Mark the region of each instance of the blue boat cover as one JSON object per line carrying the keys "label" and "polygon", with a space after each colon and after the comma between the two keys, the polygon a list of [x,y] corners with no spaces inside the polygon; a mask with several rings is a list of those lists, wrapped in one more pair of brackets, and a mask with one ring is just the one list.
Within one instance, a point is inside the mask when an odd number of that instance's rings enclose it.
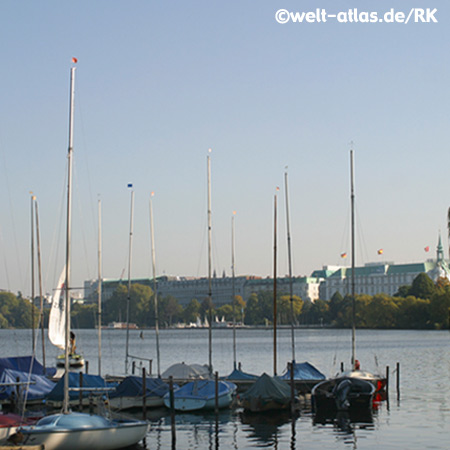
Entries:
{"label": "blue boat cover", "polygon": [[[207,400],[215,397],[215,380],[194,380],[196,381],[189,382],[180,388],[174,391],[175,398],[187,398]],[[231,391],[235,391],[238,387],[233,383],[225,381],[218,381],[218,396],[224,395]]]}
{"label": "blue boat cover", "polygon": [[[128,397],[143,396],[143,384],[142,377],[134,376],[128,376],[118,385],[114,391],[109,394],[109,398],[121,397],[126,396]],[[169,390],[169,385],[159,378],[146,378],[146,397],[151,396],[163,397]]]}
{"label": "blue boat cover", "polygon": [[[9,369],[3,369],[3,372],[0,377],[0,383],[16,383],[18,379],[21,382],[32,382],[28,387],[24,386],[20,386],[20,391],[24,399],[26,395],[27,400],[31,400],[44,399],[52,390],[55,386],[55,382],[51,381],[45,375],[30,374],[27,372],[18,371]],[[17,386],[2,386],[0,389],[0,399],[4,400],[11,397],[11,395],[17,393]]]}
{"label": "blue boat cover", "polygon": [[259,376],[247,373],[246,373],[237,369],[234,369],[231,373],[231,374],[225,377],[223,377],[223,379],[228,380],[256,380]]}
{"label": "blue boat cover", "polygon": [[[83,374],[83,383],[82,387],[87,388],[105,388],[105,393],[109,388],[117,386],[116,384],[108,383],[100,376],[94,375]],[[64,374],[58,381],[47,397],[48,400],[55,401],[62,401],[64,394],[64,381],[66,374]],[[80,375],[76,372],[69,372],[69,388],[75,388],[80,387]],[[70,400],[74,400],[79,398],[79,391],[69,391]],[[83,397],[88,397],[91,392],[89,391],[83,391]],[[100,390],[95,393],[100,393]]]}
{"label": "blue boat cover", "polygon": [[[309,362],[297,363],[293,362],[294,369],[294,380],[321,380],[326,378],[324,374],[323,374],[312,365]],[[290,370],[288,366],[283,374],[278,378],[288,380],[290,379]]]}
{"label": "blue boat cover", "polygon": [[56,372],[56,368],[46,368],[35,359],[31,356],[26,356],[22,357],[14,357],[0,358],[0,377],[4,369],[10,369],[23,372],[29,373],[31,367],[31,373],[35,374],[40,375],[54,376]]}

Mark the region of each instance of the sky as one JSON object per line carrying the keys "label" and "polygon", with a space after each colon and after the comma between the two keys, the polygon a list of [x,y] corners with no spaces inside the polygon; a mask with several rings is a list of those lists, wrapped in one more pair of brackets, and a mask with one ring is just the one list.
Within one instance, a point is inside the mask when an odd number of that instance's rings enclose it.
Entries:
{"label": "sky", "polygon": [[[447,257],[447,211],[450,204],[449,150],[450,5],[442,0],[402,1],[326,0],[304,1],[274,0],[204,1],[100,0],[60,1],[3,0],[0,4],[1,79],[0,126],[0,288],[30,295],[31,236],[30,191],[36,196],[39,209],[39,229],[44,291],[51,292],[63,267],[68,134],[69,80],[72,56],[77,58],[75,88],[72,285],[81,287],[85,280],[97,278],[98,203],[101,199],[102,273],[104,278],[127,278],[131,192],[127,184],[133,183],[134,202],[131,277],[152,277],[149,204],[152,191],[157,275],[207,276],[207,157],[211,148],[213,270],[231,275],[231,218],[235,212],[235,266],[237,275],[273,276],[274,199],[277,195],[277,274],[288,274],[285,195],[285,175],[287,171],[294,276],[306,276],[325,265],[351,264],[339,255],[350,252],[350,148],[355,149],[356,265],[386,261],[398,263],[420,262],[434,256],[440,232]],[[383,13],[393,10],[408,15],[411,7],[436,9],[437,23],[342,23],[333,18],[321,23],[277,23],[276,14],[279,9],[300,13],[322,9],[331,14],[353,10]]]}

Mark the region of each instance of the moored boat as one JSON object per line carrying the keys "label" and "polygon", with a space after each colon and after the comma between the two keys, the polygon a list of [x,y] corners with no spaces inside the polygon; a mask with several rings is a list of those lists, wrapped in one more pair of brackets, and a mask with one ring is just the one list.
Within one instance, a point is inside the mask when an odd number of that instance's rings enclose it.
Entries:
{"label": "moored boat", "polygon": [[271,377],[264,372],[247,391],[239,395],[238,399],[239,403],[246,411],[255,412],[262,412],[274,410],[280,410],[287,409],[291,403],[291,387],[285,382],[276,377]]}
{"label": "moored boat", "polygon": [[311,394],[312,406],[315,412],[318,413],[325,411],[330,414],[342,411],[346,411],[371,410],[373,398],[375,392],[375,388],[373,384],[368,381],[355,377],[340,376],[328,380],[322,381],[314,387]]}
{"label": "moored boat", "polygon": [[[196,380],[186,384],[173,392],[174,402],[174,409],[181,411],[191,411],[215,409],[216,405],[216,380]],[[217,384],[217,406],[219,409],[229,407],[234,399],[237,387],[234,383],[220,380]],[[170,392],[164,396],[164,404],[169,408],[171,407],[170,400]]]}
{"label": "moored boat", "polygon": [[123,448],[138,442],[143,439],[147,431],[148,426],[146,422],[133,420],[127,421],[113,421],[100,416],[81,413],[72,413],[68,414],[58,414],[47,416],[38,421],[35,425],[22,427],[18,430],[25,436],[24,445],[44,445],[45,450],[65,450],[82,449],[111,450]]}

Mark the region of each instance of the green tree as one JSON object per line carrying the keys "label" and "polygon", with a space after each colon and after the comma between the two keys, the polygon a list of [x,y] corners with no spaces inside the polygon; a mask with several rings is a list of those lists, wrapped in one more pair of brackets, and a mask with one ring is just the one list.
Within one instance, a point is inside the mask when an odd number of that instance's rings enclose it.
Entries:
{"label": "green tree", "polygon": [[192,299],[188,305],[184,308],[183,314],[182,316],[185,323],[187,324],[196,322],[198,317],[200,317],[200,312],[201,306],[197,299]]}
{"label": "green tree", "polygon": [[180,319],[182,318],[183,308],[179,304],[175,297],[169,295],[169,296],[163,298],[159,303],[160,307],[159,312],[160,323],[165,323],[169,326],[171,326]]}
{"label": "green tree", "polygon": [[408,294],[417,297],[415,298],[430,299],[436,291],[437,288],[429,276],[424,273],[421,273],[414,279]]}

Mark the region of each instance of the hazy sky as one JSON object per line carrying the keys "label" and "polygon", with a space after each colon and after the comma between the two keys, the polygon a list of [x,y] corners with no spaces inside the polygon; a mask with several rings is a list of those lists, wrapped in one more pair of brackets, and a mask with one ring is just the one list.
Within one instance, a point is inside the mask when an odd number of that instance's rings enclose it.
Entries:
{"label": "hazy sky", "polygon": [[67,1],[28,1],[4,0],[0,3],[1,73],[0,132],[0,252],[0,288],[30,293],[30,190],[38,197],[45,291],[50,293],[63,266],[65,197],[68,136],[69,76],[72,56],[78,57],[76,76],[74,165],[73,276],[75,286],[97,275],[97,200],[102,199],[103,275],[107,278],[127,277],[130,200],[129,182],[134,184],[135,204],[132,277],[151,277],[149,210],[150,193],[154,191],[157,274],[200,276],[207,275],[207,192],[206,163],[208,148],[212,148],[213,265],[218,274],[231,273],[231,216],[236,211],[236,273],[266,276],[273,274],[273,204],[276,186],[280,186],[278,215],[279,275],[287,273],[285,209],[284,204],[284,171],[288,167],[294,275],[307,275],[323,265],[349,263],[339,255],[349,251],[349,142],[354,141],[358,239],[357,264],[379,261],[416,262],[434,256],[440,230],[447,256],[447,210],[450,204],[450,90],[450,7],[446,1],[426,1],[412,6],[436,8],[437,23],[302,23],[277,24],[275,13],[281,8],[298,13],[323,8],[331,14],[357,7],[359,11],[409,11],[408,1],[316,1],[259,0],[199,1],[103,0]]}

